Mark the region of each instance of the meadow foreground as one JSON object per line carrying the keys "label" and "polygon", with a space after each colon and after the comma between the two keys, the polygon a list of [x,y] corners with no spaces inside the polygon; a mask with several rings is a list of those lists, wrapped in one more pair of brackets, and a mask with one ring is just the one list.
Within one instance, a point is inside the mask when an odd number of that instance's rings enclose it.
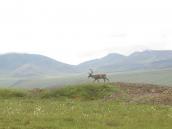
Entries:
{"label": "meadow foreground", "polygon": [[[130,97],[131,96],[126,96],[130,90],[122,90],[122,88],[126,86],[120,86],[119,83],[117,87],[111,84],[105,85],[101,84],[97,85],[90,84],[86,85],[80,86],[62,88],[58,89],[47,89],[42,91],[38,91],[12,90],[4,89],[0,90],[0,129],[172,129],[172,106],[168,103],[169,104],[157,103],[149,103],[152,101],[141,103],[134,102],[130,101],[124,97]],[[119,97],[121,93],[122,94],[126,94],[123,98]],[[153,92],[157,92],[154,89]],[[114,98],[116,93],[116,99]]]}

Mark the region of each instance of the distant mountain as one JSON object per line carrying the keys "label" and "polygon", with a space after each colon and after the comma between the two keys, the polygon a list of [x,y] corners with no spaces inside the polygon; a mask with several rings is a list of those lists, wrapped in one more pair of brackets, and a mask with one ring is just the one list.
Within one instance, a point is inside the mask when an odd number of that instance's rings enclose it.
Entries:
{"label": "distant mountain", "polygon": [[77,67],[79,70],[80,71],[88,71],[89,68],[93,68],[91,69],[102,71],[101,69],[102,67],[106,67],[107,65],[107,67],[113,65],[117,65],[123,62],[123,59],[124,61],[126,57],[122,55],[118,54],[110,54],[102,58],[89,61],[79,64]]}
{"label": "distant mountain", "polygon": [[8,54],[0,55],[0,74],[15,76],[22,76],[20,77],[27,76],[25,77],[30,76],[47,75],[60,74],[69,73],[74,71],[72,65],[70,65],[63,63],[57,61],[48,57],[40,55],[32,54],[25,54],[12,53]]}
{"label": "distant mountain", "polygon": [[78,67],[83,70],[89,69],[87,68],[92,68],[98,71],[111,72],[121,72],[125,71],[142,70],[156,69],[167,68],[172,68],[172,51],[166,51],[152,50],[148,50],[150,51],[136,52],[128,56],[125,56],[114,53],[115,54],[110,54],[102,58],[85,62],[79,65]]}
{"label": "distant mountain", "polygon": [[90,68],[99,73],[108,73],[108,78],[109,76],[111,81],[120,81],[139,82],[163,84],[171,85],[172,83],[171,79],[172,69],[172,51],[155,51],[153,50],[151,51],[136,52],[128,56],[124,56],[116,53],[112,53],[102,58],[97,59],[88,61],[75,66],[67,64],[60,62],[48,57],[40,55],[34,54],[25,54],[13,53],[0,55],[0,87],[23,87],[27,88],[40,87],[56,86],[57,85],[61,86],[67,84],[85,83],[89,81],[87,78],[87,73]]}
{"label": "distant mountain", "polygon": [[12,53],[8,54],[0,55],[0,75],[4,75],[18,77],[25,77],[53,75],[58,75],[60,76],[66,74],[70,74],[83,73],[88,72],[89,68],[91,68],[96,71],[101,72],[112,72],[110,73],[119,72],[133,71],[144,70],[168,68],[172,68],[172,51],[165,51],[149,50],[151,51],[136,52],[128,56],[120,55],[121,54],[112,53],[102,58],[97,59],[88,61],[75,66],[63,63],[50,58],[45,56],[34,54],[26,54]]}

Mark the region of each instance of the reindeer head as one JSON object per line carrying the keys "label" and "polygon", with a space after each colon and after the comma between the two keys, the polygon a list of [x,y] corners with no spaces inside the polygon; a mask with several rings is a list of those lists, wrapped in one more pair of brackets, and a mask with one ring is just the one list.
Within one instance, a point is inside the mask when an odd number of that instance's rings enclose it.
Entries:
{"label": "reindeer head", "polygon": [[88,69],[90,70],[90,73],[88,73],[88,78],[92,77],[93,73],[94,73],[92,69]]}

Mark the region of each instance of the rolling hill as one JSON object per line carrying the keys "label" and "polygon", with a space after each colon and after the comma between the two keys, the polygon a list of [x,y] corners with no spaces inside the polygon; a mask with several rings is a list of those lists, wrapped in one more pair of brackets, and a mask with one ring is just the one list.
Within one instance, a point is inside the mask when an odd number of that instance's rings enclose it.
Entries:
{"label": "rolling hill", "polygon": [[146,70],[157,69],[168,68],[172,68],[172,51],[164,51],[148,50],[150,51],[136,52],[128,56],[124,56],[114,53],[115,54],[110,54],[102,58],[86,62],[83,63],[78,66],[82,68],[84,68],[83,67],[88,69],[90,67],[97,70],[97,71],[110,72],[122,72],[131,71]]}
{"label": "rolling hill", "polygon": [[78,65],[74,65],[66,64],[45,56],[33,54],[26,54],[12,53],[0,55],[0,86],[9,87],[26,87],[24,88],[32,87],[30,88],[37,87],[43,87],[59,85],[60,86],[79,83],[85,83],[91,81],[87,79],[87,74],[90,67],[97,73],[102,72],[107,73],[111,81],[139,82],[145,83],[149,83],[165,85],[172,85],[171,77],[172,75],[172,51],[166,51],[148,50],[150,51],[136,52],[128,56],[120,55],[121,54],[112,53],[102,58],[97,59],[84,62]]}
{"label": "rolling hill", "polygon": [[32,54],[25,54],[12,53],[8,54],[0,55],[0,75],[4,75],[18,77],[30,77],[34,76],[51,75],[55,75],[68,73],[73,72],[73,67],[74,66],[63,63],[57,61],[48,57],[40,55]]}

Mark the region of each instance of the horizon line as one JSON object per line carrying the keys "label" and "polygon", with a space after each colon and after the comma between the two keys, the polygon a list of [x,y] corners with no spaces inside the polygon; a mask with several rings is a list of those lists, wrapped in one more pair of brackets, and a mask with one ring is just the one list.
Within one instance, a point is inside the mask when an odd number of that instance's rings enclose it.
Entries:
{"label": "horizon line", "polygon": [[59,60],[52,57],[48,56],[44,54],[38,53],[24,52],[10,52],[0,53],[0,56],[4,55],[13,54],[19,54],[34,55],[38,55],[46,57],[54,60],[58,62],[70,65],[76,66],[86,62],[98,59],[100,59],[112,54],[115,54],[127,57],[130,56],[135,53],[140,53],[148,51],[172,51],[172,50],[166,49],[167,50],[157,49],[158,50],[154,49],[147,49],[143,50],[137,50],[125,55],[126,54],[124,54],[117,52],[111,52],[103,56],[99,57],[84,61],[80,62],[81,63],[74,64],[62,61]]}

